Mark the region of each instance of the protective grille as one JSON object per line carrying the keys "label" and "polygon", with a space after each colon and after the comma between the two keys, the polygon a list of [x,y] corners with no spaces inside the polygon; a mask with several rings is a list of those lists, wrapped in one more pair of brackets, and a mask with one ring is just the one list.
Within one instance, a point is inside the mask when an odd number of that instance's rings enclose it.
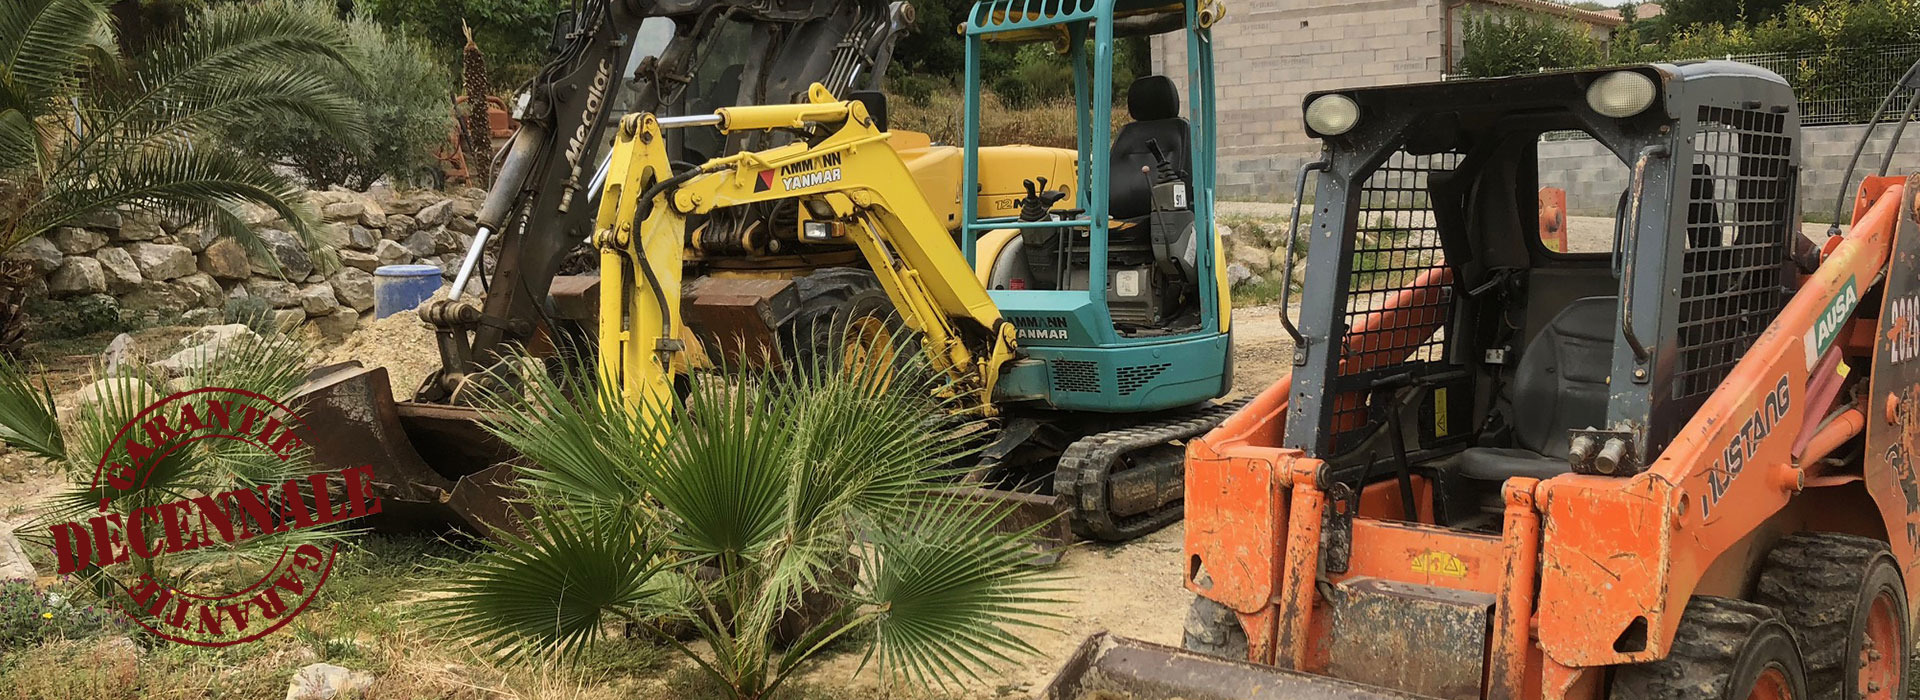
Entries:
{"label": "protective grille", "polygon": [[1090,361],[1066,360],[1053,360],[1051,364],[1054,388],[1058,391],[1097,393],[1101,390],[1097,363]]}
{"label": "protective grille", "polygon": [[1170,362],[1154,364],[1123,367],[1119,368],[1116,374],[1119,394],[1123,396],[1130,395],[1150,382],[1171,366]]}
{"label": "protective grille", "polygon": [[1680,286],[1676,368],[1672,384],[1673,398],[1680,399],[1710,393],[1728,374],[1745,349],[1753,343],[1784,304],[1783,277],[1791,246],[1794,187],[1791,166],[1792,139],[1784,135],[1786,114],[1702,106],[1695,135]]}
{"label": "protective grille", "polygon": [[1369,405],[1361,375],[1376,370],[1443,361],[1446,336],[1444,325],[1451,315],[1453,295],[1445,268],[1446,259],[1428,191],[1430,175],[1454,170],[1461,157],[1458,153],[1418,155],[1399,150],[1370,175],[1360,190],[1357,220],[1344,317],[1347,333],[1340,349],[1339,377],[1355,377],[1335,384],[1349,391],[1335,398],[1334,449],[1347,440],[1350,433],[1368,426]]}

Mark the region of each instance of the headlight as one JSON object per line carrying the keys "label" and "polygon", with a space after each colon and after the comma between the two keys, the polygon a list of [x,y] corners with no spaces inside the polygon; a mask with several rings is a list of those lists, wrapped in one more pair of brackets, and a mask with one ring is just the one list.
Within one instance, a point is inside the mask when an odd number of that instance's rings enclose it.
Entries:
{"label": "headlight", "polygon": [[1609,118],[1625,118],[1641,113],[1651,105],[1655,97],[1656,88],[1653,81],[1643,74],[1630,71],[1620,71],[1607,74],[1597,79],[1589,86],[1586,96],[1588,104],[1596,112]]}
{"label": "headlight", "polygon": [[1308,126],[1322,135],[1335,136],[1346,133],[1356,125],[1360,115],[1357,103],[1346,95],[1328,94],[1316,98],[1309,103],[1305,111],[1305,120]]}
{"label": "headlight", "polygon": [[802,223],[802,236],[807,240],[821,241],[828,240],[834,237],[832,222],[820,220],[808,220]]}

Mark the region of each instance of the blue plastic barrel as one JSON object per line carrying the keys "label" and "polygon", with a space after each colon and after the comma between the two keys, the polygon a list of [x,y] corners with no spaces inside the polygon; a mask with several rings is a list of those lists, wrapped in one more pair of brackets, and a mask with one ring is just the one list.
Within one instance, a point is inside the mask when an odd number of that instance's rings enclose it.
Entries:
{"label": "blue plastic barrel", "polygon": [[421,264],[379,266],[375,271],[376,318],[384,318],[393,314],[414,309],[434,295],[442,286],[442,271],[438,266]]}

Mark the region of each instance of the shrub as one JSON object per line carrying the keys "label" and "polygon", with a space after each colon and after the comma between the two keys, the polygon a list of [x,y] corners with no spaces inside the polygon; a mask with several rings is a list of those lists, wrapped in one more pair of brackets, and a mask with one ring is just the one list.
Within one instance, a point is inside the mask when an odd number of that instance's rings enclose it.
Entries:
{"label": "shrub", "polygon": [[54,339],[73,338],[106,332],[121,332],[133,329],[112,296],[96,294],[73,299],[55,301],[47,299],[37,299],[29,302],[25,313],[32,321],[32,335],[38,339]]}
{"label": "shrub", "polygon": [[463,20],[471,26],[477,43],[488,55],[490,82],[497,87],[512,86],[530,78],[546,60],[556,14],[572,4],[564,0],[358,0],[354,6],[361,15],[425,40],[432,47],[431,58],[443,72],[458,68],[465,39],[462,30]]}
{"label": "shrub", "polygon": [[[1071,98],[1051,100],[1019,107],[1012,107],[995,92],[987,91],[981,95],[981,143],[985,145],[1021,144],[1072,149],[1076,147],[1076,116]],[[924,104],[916,104],[911,100],[901,100],[891,105],[891,128],[926,132],[935,143],[960,145],[964,101],[957,91],[941,91],[932,94]],[[1124,108],[1113,108],[1110,113],[1114,130],[1128,121]]]}
{"label": "shrub", "polygon": [[1457,73],[1477,77],[1495,77],[1534,72],[1541,69],[1587,66],[1599,63],[1601,59],[1600,46],[1582,26],[1561,20],[1523,12],[1474,12],[1466,17],[1463,39],[1463,57],[1455,69]]}
{"label": "shrub", "polygon": [[275,324],[273,309],[264,298],[249,296],[228,299],[223,308],[223,315],[226,323],[234,323],[246,325],[257,333],[265,334],[273,331]]}
{"label": "shrub", "polygon": [[446,144],[452,125],[448,95],[453,83],[445,66],[433,59],[424,43],[366,20],[348,21],[346,30],[351,42],[350,59],[355,76],[340,70],[339,79],[351,85],[350,95],[362,114],[368,131],[365,139],[342,139],[314,129],[300,120],[257,122],[235,130],[234,137],[242,147],[290,167],[316,189],[339,185],[362,191],[384,175],[400,182],[411,181],[425,170],[438,167],[432,151]]}
{"label": "shrub", "polygon": [[55,591],[39,592],[27,580],[9,579],[0,582],[0,656],[16,651],[34,647],[51,639],[78,639],[92,636],[111,629],[124,629],[130,625],[115,611],[88,605],[77,605]]}

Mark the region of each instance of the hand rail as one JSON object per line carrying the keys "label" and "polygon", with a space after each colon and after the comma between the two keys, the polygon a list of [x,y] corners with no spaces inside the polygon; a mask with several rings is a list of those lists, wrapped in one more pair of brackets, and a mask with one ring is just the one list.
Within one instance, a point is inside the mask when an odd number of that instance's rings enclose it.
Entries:
{"label": "hand rail", "polygon": [[1290,231],[1283,248],[1281,283],[1282,290],[1279,313],[1282,325],[1292,339],[1295,349],[1294,355],[1295,365],[1305,364],[1306,354],[1302,351],[1307,343],[1289,316],[1292,271],[1294,266],[1293,252],[1300,224],[1302,206],[1309,173],[1317,170],[1324,171],[1328,169],[1329,162],[1322,160],[1304,164],[1299,173]]}
{"label": "hand rail", "polygon": [[[1618,238],[1623,249],[1620,253],[1621,263],[1622,304],[1620,314],[1622,335],[1635,355],[1637,363],[1644,364],[1650,359],[1650,352],[1638,338],[1633,325],[1633,279],[1636,273],[1637,246],[1645,188],[1646,172],[1652,158],[1668,156],[1670,152],[1666,145],[1650,145],[1640,151],[1633,170],[1633,200],[1630,204],[1631,222],[1625,230],[1626,235]],[[1636,371],[1635,381],[1646,381],[1645,373]]]}

